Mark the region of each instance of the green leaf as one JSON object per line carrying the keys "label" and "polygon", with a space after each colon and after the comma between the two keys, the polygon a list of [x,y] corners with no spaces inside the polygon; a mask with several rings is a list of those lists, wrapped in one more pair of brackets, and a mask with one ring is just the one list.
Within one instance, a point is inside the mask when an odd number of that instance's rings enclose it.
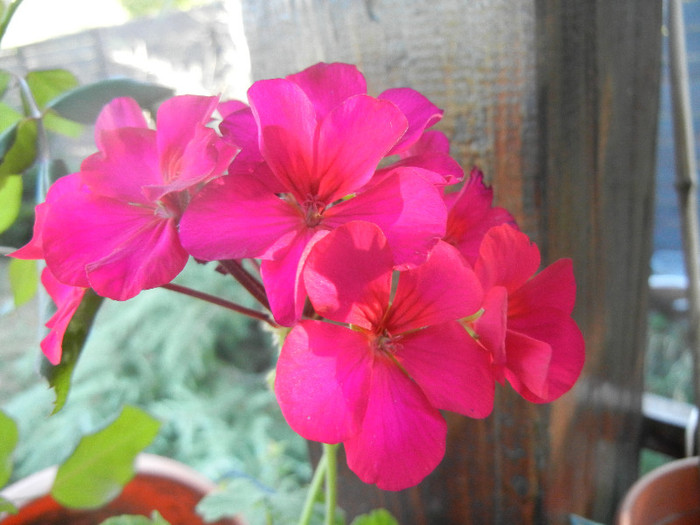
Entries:
{"label": "green leaf", "polygon": [[125,484],[134,477],[134,460],[141,451],[148,446],[158,433],[160,422],[136,407],[125,406],[117,419],[106,428],[82,439],[73,453],[58,469],[51,494],[62,505],[72,508],[98,508],[118,496]]}
{"label": "green leaf", "polygon": [[358,516],[352,521],[351,525],[398,525],[398,521],[385,509],[378,509],[366,514]]}
{"label": "green leaf", "polygon": [[12,471],[12,454],[18,442],[18,431],[17,426],[13,419],[6,415],[4,412],[0,411],[0,436],[3,436],[0,440],[0,487],[4,486],[10,478]]}
{"label": "green leaf", "polygon": [[125,515],[112,517],[100,523],[100,525],[171,525],[156,511],[154,511],[150,518],[140,515]]}
{"label": "green leaf", "polygon": [[20,121],[14,126],[5,131],[0,138],[0,155],[2,155],[2,159],[0,163],[0,177],[12,174],[21,174],[34,163],[36,156],[37,126],[36,120],[27,118]]}
{"label": "green leaf", "polygon": [[[10,73],[4,70],[0,70],[0,98],[4,95],[9,85],[10,81],[12,77]],[[0,7],[0,19],[2,15],[2,10]]]}
{"label": "green leaf", "polygon": [[4,513],[14,514],[17,512],[17,508],[12,503],[0,496],[0,513],[6,512]]}
{"label": "green leaf", "polygon": [[0,179],[0,234],[8,229],[15,221],[19,214],[22,202],[22,188],[23,190],[22,177],[19,175],[8,175]]}
{"label": "green leaf", "polygon": [[70,390],[72,373],[79,358],[93,322],[103,298],[95,294],[92,290],[88,288],[64,335],[62,347],[62,357],[59,365],[53,366],[46,360],[42,362],[41,372],[47,379],[51,387],[55,389],[56,399],[53,414],[57,413],[64,405]]}
{"label": "green leaf", "polygon": [[[0,131],[4,131],[12,126],[22,119],[23,115],[15,109],[8,105],[4,103],[0,103]],[[0,156],[4,155],[4,150],[0,155]]]}
{"label": "green leaf", "polygon": [[173,90],[163,86],[135,81],[130,79],[115,78],[79,87],[65,93],[51,101],[47,106],[55,110],[62,116],[71,120],[87,124],[94,123],[101,109],[114,98],[127,96],[135,99],[142,107],[151,108],[161,101],[173,95]]}
{"label": "green leaf", "polygon": [[83,125],[60,116],[53,110],[49,110],[44,114],[43,121],[45,128],[50,131],[66,136],[74,138],[78,137],[82,133]]}
{"label": "green leaf", "polygon": [[26,76],[26,82],[38,107],[42,109],[53,99],[65,92],[75,88],[79,83],[76,77],[69,71],[62,69],[53,69],[49,70],[37,70],[29,72]]}
{"label": "green leaf", "polygon": [[30,260],[17,259],[11,258],[9,265],[9,276],[10,286],[12,290],[15,306],[18,307],[27,302],[35,295],[38,287],[38,274],[36,261]]}

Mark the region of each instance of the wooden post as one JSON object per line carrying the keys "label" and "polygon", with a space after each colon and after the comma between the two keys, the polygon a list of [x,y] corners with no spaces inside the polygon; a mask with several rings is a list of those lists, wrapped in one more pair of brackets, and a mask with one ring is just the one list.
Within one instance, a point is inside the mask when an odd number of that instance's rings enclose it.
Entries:
{"label": "wooden post", "polygon": [[478,163],[495,187],[496,200],[514,212],[522,228],[538,242],[548,263],[561,256],[572,256],[580,290],[576,316],[588,341],[588,361],[580,386],[550,407],[527,404],[508,387],[498,389],[494,415],[481,421],[448,414],[448,449],[443,463],[419,487],[396,493],[381,492],[358,481],[341,460],[340,503],[350,517],[380,506],[387,507],[402,524],[520,524],[563,523],[570,512],[610,522],[619,495],[636,475],[637,448],[640,440],[642,361],[644,353],[646,282],[651,243],[651,216],[660,55],[661,4],[655,0],[493,0],[489,2],[396,0],[304,2],[240,0],[254,79],[279,77],[324,60],[356,63],[367,76],[371,94],[396,86],[415,87],[446,111],[440,126],[452,139],[453,154],[466,168]]}
{"label": "wooden post", "polygon": [[549,259],[567,255],[574,257],[578,289],[576,315],[587,341],[587,363],[581,380],[573,393],[553,405],[550,424],[551,446],[548,457],[548,480],[545,503],[551,520],[563,524],[567,514],[573,512],[601,522],[610,522],[618,500],[636,477],[640,439],[642,374],[646,335],[646,311],[654,195],[655,156],[659,98],[662,3],[654,0],[606,1],[546,0],[536,3],[540,52],[538,90],[540,97],[539,125],[543,160],[539,198],[541,205],[541,229]]}

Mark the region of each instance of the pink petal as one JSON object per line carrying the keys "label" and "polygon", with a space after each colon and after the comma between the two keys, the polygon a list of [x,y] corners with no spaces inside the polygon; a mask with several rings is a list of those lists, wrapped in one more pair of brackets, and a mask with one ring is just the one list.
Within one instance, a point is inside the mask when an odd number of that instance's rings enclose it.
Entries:
{"label": "pink petal", "polygon": [[490,228],[502,224],[508,224],[517,229],[514,219],[511,214],[502,208],[492,206],[493,196],[493,189],[483,184],[483,175],[478,169],[473,169],[467,182],[458,193],[447,194],[444,199],[448,205],[447,231],[445,240],[458,248],[468,261],[474,264],[479,254],[479,248],[484,237]]}
{"label": "pink petal", "polygon": [[114,199],[83,193],[68,194],[52,205],[46,220],[44,236],[44,249],[47,264],[58,279],[66,284],[94,288],[98,294],[119,300],[125,300],[137,294],[140,290],[162,285],[170,281],[181,271],[187,259],[187,254],[180,245],[173,220],[159,218],[151,208],[126,204]]}
{"label": "pink petal", "polygon": [[439,409],[452,411],[474,418],[482,418],[488,416],[493,409],[494,393],[494,380],[491,372],[489,356],[456,321],[431,326],[423,330],[408,334],[402,338],[395,356],[410,376],[420,387],[432,405]]}
{"label": "pink petal", "polygon": [[[506,341],[506,351],[510,354],[511,338],[517,333],[542,342],[551,347],[551,359],[547,375],[546,386],[542,392],[532,390],[525,392],[518,390],[521,395],[532,402],[549,402],[555,400],[570,389],[579,377],[585,361],[585,344],[582,334],[573,319],[559,310],[548,308],[543,308],[534,312],[533,315],[520,317],[514,320],[509,319],[509,329]],[[509,382],[514,383],[509,376]]]}
{"label": "pink petal", "polygon": [[115,207],[108,224],[103,223],[104,233],[119,241],[119,248],[100,260],[89,263],[86,267],[88,278],[92,287],[98,295],[118,300],[126,300],[135,296],[143,290],[157,287],[170,282],[183,270],[189,255],[180,245],[174,220],[162,220],[151,217],[147,223],[124,209],[122,214],[120,209]]}
{"label": "pink petal", "polygon": [[355,95],[330,111],[320,125],[313,176],[313,187],[318,189],[313,194],[321,201],[328,204],[358,190],[370,180],[379,162],[402,135],[406,127],[406,118],[391,102],[379,100],[365,95]]}
{"label": "pink petal", "polygon": [[537,398],[541,399],[547,397],[547,378],[552,355],[552,347],[543,341],[509,330],[506,339],[507,364],[505,374],[512,386],[527,399]]}
{"label": "pink petal", "polygon": [[455,248],[441,241],[435,246],[426,263],[414,269],[401,272],[389,316],[385,323],[390,333],[396,334],[465,317],[475,313],[481,306],[483,291],[473,271]]}
{"label": "pink petal", "polygon": [[442,187],[460,182],[464,175],[463,171],[460,165],[448,155],[434,153],[430,154],[427,153],[419,155],[402,158],[402,159],[377,171],[371,182],[373,184],[378,182],[390,174],[397,168],[412,168],[415,170],[419,169],[422,176],[436,186]]}
{"label": "pink petal", "polygon": [[251,109],[247,106],[237,111],[228,114],[219,126],[223,138],[231,144],[241,148],[241,150],[233,161],[230,173],[252,173],[259,164],[264,161],[258,145],[258,130],[256,122]]}
{"label": "pink petal", "polygon": [[299,202],[304,202],[309,195],[315,195],[317,182],[313,176],[314,140],[317,124],[314,107],[300,87],[291,81],[280,79],[258,81],[247,91],[252,110],[258,125],[260,151],[275,175],[289,192],[293,192]]}
{"label": "pink petal", "polygon": [[[190,95],[183,95],[170,98],[161,104],[157,113],[156,122],[158,151],[161,158],[165,159],[173,152],[184,152],[196,133],[210,121],[213,112],[218,104],[218,97],[213,96],[209,97]],[[168,170],[166,165],[163,170]]]}
{"label": "pink petal", "polygon": [[195,257],[206,260],[238,259],[251,257],[269,259],[287,248],[300,231],[305,230],[305,223],[299,210],[287,201],[280,199],[252,176],[225,176],[207,184],[192,200],[181,218],[179,228],[182,243],[186,250]]}
{"label": "pink petal", "polygon": [[324,213],[324,225],[332,228],[353,220],[369,221],[379,225],[390,244],[394,257],[394,264],[400,268],[412,267],[423,263],[431,249],[444,234],[446,211],[438,190],[431,184],[408,168],[397,170],[383,182],[352,198],[341,202]]}
{"label": "pink petal", "polygon": [[391,150],[388,154],[390,155],[399,153],[408,149],[419,140],[425,129],[437,123],[442,117],[443,111],[433,104],[424,96],[420,93],[410,88],[393,88],[385,91],[379,95],[379,99],[392,101],[404,114],[408,120],[408,127],[405,133],[401,139]]}
{"label": "pink petal", "polygon": [[217,109],[222,118],[225,119],[229,116],[234,113],[248,108],[248,105],[244,102],[234,99],[230,99],[232,100],[220,101],[217,107]]}
{"label": "pink petal", "polygon": [[307,293],[302,273],[306,260],[312,248],[318,240],[322,239],[328,232],[324,230],[316,231],[307,229],[300,232],[290,244],[287,251],[281,256],[273,260],[263,260],[261,264],[261,273],[271,310],[276,321],[283,326],[291,326],[301,318]]}
{"label": "pink petal", "polygon": [[41,280],[43,285],[57,307],[57,311],[49,320],[46,325],[50,330],[46,337],[42,340],[40,346],[43,352],[52,365],[59,365],[62,354],[62,343],[65,332],[83,297],[86,289],[63,284],[57,280],[48,267],[42,271]]}
{"label": "pink petal", "polygon": [[576,284],[573,272],[573,264],[571,259],[560,259],[545,268],[539,273],[533,277],[509,297],[509,316],[515,316],[524,315],[528,312],[540,308],[554,308],[571,315],[574,307],[576,291]]}
{"label": "pink petal", "polygon": [[127,202],[149,204],[150,200],[143,194],[142,186],[162,184],[156,142],[155,131],[141,128],[121,128],[102,131],[101,138],[103,150],[86,158],[81,165],[81,177],[93,192]]}
{"label": "pink petal", "polygon": [[366,94],[367,90],[365,79],[358,69],[354,65],[338,63],[319,63],[300,72],[286,77],[289,80],[301,87],[315,107],[318,120],[322,120],[328,112],[351,96],[359,94]]}
{"label": "pink petal", "polygon": [[417,485],[437,466],[444,456],[447,426],[439,411],[432,406],[418,386],[393,363],[387,359],[378,357],[374,361],[366,411],[358,433],[344,442],[348,465],[365,483],[376,484],[381,490],[400,490]]}
{"label": "pink petal", "polygon": [[291,427],[304,438],[325,443],[337,443],[356,433],[364,417],[371,371],[371,355],[367,339],[359,333],[340,326],[318,321],[304,321],[294,327],[285,340],[276,368],[275,391],[282,413]]}
{"label": "pink petal", "polygon": [[304,272],[304,280],[311,302],[318,313],[331,320],[350,323],[368,329],[379,324],[389,303],[392,273],[392,256],[384,236],[376,225],[358,221],[349,223],[333,231],[315,245],[307,260]]}
{"label": "pink petal", "polygon": [[98,116],[95,125],[95,141],[99,150],[103,151],[105,147],[101,139],[102,132],[106,130],[112,130],[125,127],[147,128],[148,125],[141,109],[136,100],[128,97],[120,97],[113,100],[104,107]]}
{"label": "pink petal", "polygon": [[475,264],[475,271],[485,289],[495,286],[504,286],[510,293],[524,284],[538,269],[540,262],[539,248],[523,233],[518,231],[509,225],[504,224],[491,228],[484,237],[479,250],[479,256]]}
{"label": "pink petal", "polygon": [[508,297],[506,289],[501,286],[496,286],[486,292],[482,306],[483,312],[473,324],[480,344],[486,351],[490,352],[496,379],[500,382],[504,380],[503,371],[507,362],[505,344],[507,325],[508,303]]}
{"label": "pink petal", "polygon": [[450,151],[450,146],[448,137],[442,132],[438,130],[425,130],[418,141],[413,144],[409,149],[401,153],[401,158],[404,158],[412,156],[421,156],[425,154],[438,154],[449,155]]}
{"label": "pink petal", "polygon": [[33,237],[25,246],[7,255],[20,259],[44,259],[43,244],[43,235],[45,220],[47,214],[52,203],[59,199],[64,194],[80,191],[83,184],[79,173],[75,173],[61,177],[54,182],[50,187],[47,193],[46,200],[42,203],[38,204],[35,209],[35,221],[33,227]]}

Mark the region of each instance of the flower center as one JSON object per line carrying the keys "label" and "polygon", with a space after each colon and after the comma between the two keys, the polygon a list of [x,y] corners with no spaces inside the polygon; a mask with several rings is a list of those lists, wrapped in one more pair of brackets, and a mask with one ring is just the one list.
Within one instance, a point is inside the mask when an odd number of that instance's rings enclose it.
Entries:
{"label": "flower center", "polygon": [[392,356],[396,352],[401,349],[402,346],[400,342],[402,336],[393,336],[384,330],[383,332],[376,336],[373,342],[373,349],[380,354]]}
{"label": "flower center", "polygon": [[324,202],[320,201],[315,195],[307,195],[306,199],[302,204],[302,208],[304,212],[305,223],[309,228],[313,228],[321,223],[323,216],[323,212],[326,206]]}

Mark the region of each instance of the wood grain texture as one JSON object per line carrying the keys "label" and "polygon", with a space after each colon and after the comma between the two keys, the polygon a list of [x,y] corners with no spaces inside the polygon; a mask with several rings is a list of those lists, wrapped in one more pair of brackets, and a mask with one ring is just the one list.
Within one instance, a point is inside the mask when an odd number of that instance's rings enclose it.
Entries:
{"label": "wood grain texture", "polygon": [[661,3],[654,0],[586,0],[400,1],[242,0],[244,25],[251,55],[253,79],[279,77],[324,60],[356,63],[366,75],[371,94],[399,85],[416,88],[445,110],[445,119],[437,126],[450,136],[454,156],[467,168],[477,163],[495,186],[496,201],[513,211],[524,230],[540,244],[546,263],[562,256],[573,256],[580,296],[575,314],[587,339],[588,360],[580,385],[550,407],[527,404],[508,387],[498,387],[494,414],[482,421],[446,414],[450,428],[446,458],[417,488],[395,493],[383,492],[362,484],[342,465],[340,503],[350,517],[380,506],[390,509],[402,524],[521,524],[564,523],[569,512],[609,522],[621,493],[636,476],[636,459],[640,437],[642,364],[645,328],[646,282],[651,245],[651,218],[660,54]]}

